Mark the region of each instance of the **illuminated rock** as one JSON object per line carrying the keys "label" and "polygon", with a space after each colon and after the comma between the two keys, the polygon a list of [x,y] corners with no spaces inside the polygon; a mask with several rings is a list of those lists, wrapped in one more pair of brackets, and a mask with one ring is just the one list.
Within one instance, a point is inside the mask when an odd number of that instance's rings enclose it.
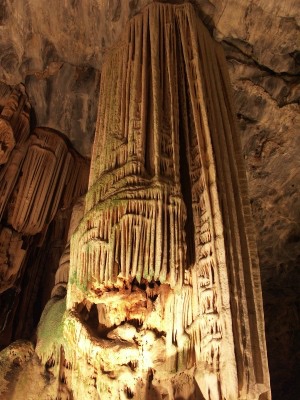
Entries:
{"label": "illuminated rock", "polygon": [[28,148],[21,171],[21,174],[9,205],[8,218],[8,222],[18,231],[30,235],[34,235],[39,232],[54,218],[59,206],[68,207],[74,198],[78,197],[83,193],[88,174],[88,163],[74,151],[69,149],[68,144],[62,136],[50,129],[46,128],[36,128],[34,132],[30,137]]}
{"label": "illuminated rock", "polygon": [[24,85],[17,85],[12,91],[8,97],[0,114],[0,164],[4,164],[8,161],[10,153],[16,144],[20,145],[24,143],[29,135],[30,129],[29,119],[30,105],[26,95]]}
{"label": "illuminated rock", "polygon": [[55,284],[52,290],[51,297],[57,296],[60,297],[64,297],[66,293],[67,284],[69,279],[70,257],[70,237],[74,232],[84,214],[84,197],[80,197],[76,203],[73,207],[70,222],[67,240],[67,244],[62,255],[60,259],[58,268],[55,275]]}
{"label": "illuminated rock", "polygon": [[19,85],[9,92],[2,100],[4,103],[0,116],[0,165],[0,192],[0,219],[1,219],[9,198],[13,190],[17,180],[23,160],[27,150],[27,144],[25,143],[28,138],[30,131],[30,123],[29,119],[30,105],[23,85]]}
{"label": "illuminated rock", "polygon": [[[29,338],[36,323],[36,310],[44,305],[48,299],[54,284],[51,278],[51,269],[54,268],[53,279],[57,263],[50,264],[58,253],[57,262],[66,243],[57,243],[68,229],[68,210],[77,198],[86,192],[89,169],[89,162],[73,149],[71,144],[62,134],[49,128],[36,128],[30,135],[30,105],[23,84],[10,89],[2,84],[0,94],[0,165],[0,244],[0,347],[5,346],[15,338]],[[65,217],[61,215],[59,226],[52,225],[53,232],[47,235],[47,230],[59,210],[65,210]],[[49,284],[44,284],[43,293],[38,293],[39,285],[48,272]],[[48,248],[47,239],[54,240],[49,244],[54,244],[53,250]],[[44,264],[45,254],[48,254],[46,269]],[[35,305],[38,298],[39,306]]]}
{"label": "illuminated rock", "polygon": [[202,399],[270,399],[269,379],[264,332],[260,279],[244,167],[232,111],[226,65],[221,48],[213,41],[189,4],[173,5],[154,3],[131,20],[121,42],[106,55],[102,70],[98,119],[84,216],[71,240],[70,267],[66,311],[60,318],[64,339],[44,349],[42,341],[47,327],[44,323],[55,311],[55,298],[45,311],[40,328],[37,351],[44,362],[62,365],[61,348],[70,368],[64,383],[75,399],[118,398],[152,399],[167,398]]}

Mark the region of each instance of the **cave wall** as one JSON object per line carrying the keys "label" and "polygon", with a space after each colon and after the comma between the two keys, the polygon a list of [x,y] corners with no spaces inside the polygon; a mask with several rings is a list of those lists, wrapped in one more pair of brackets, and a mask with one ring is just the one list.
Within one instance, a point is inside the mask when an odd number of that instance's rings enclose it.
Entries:
{"label": "cave wall", "polygon": [[[246,1],[194,0],[198,12],[214,36],[224,47],[227,57],[249,181],[250,197],[257,232],[265,309],[266,328],[273,398],[295,398],[297,391],[296,371],[299,366],[299,339],[300,335],[299,316],[299,243],[300,239],[299,214],[299,134],[299,74],[300,52],[296,45],[300,42],[299,31],[299,3],[292,0],[283,2],[263,0]],[[0,80],[11,86],[24,81],[30,102],[35,112],[36,124],[56,129],[66,134],[79,152],[89,156],[94,133],[98,100],[98,91],[102,59],[105,50],[117,40],[129,17],[135,14],[152,0],[105,1],[95,0],[88,2],[78,0],[61,2],[57,0],[51,2],[51,6],[44,0],[31,2],[2,0],[0,10]]]}

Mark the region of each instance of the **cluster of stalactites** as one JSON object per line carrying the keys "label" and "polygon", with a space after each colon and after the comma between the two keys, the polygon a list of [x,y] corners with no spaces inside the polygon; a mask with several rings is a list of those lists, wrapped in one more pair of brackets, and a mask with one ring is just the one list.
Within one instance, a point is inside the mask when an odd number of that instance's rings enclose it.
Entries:
{"label": "cluster of stalactites", "polygon": [[77,154],[74,150],[70,150],[64,138],[49,129],[43,128],[36,128],[29,140],[28,149],[21,168],[21,172],[16,189],[12,196],[9,207],[8,220],[15,230],[29,235],[33,235],[41,231],[53,218],[57,211],[59,206],[66,208],[71,204],[72,200],[82,194],[85,189],[88,173],[88,165],[84,159]]}
{"label": "cluster of stalactites", "polygon": [[177,284],[182,285],[185,260],[184,236],[185,207],[181,198],[169,195],[167,186],[160,188],[153,188],[127,191],[117,197],[113,197],[99,204],[99,206],[89,212],[73,238],[73,245],[76,241],[77,246],[73,246],[71,259],[74,265],[80,265],[77,274],[78,283],[85,284],[90,281],[96,289],[102,285],[107,286],[116,283],[118,279],[130,281],[136,278],[140,282],[142,278],[148,281],[157,280],[161,282],[169,282],[173,287]]}
{"label": "cluster of stalactites", "polygon": [[47,128],[37,128],[30,135],[30,107],[23,85],[16,87],[7,94],[1,100],[0,129],[0,178],[0,275],[0,293],[13,285],[25,258],[31,237],[41,232],[45,232],[47,227],[54,217],[58,209],[69,207],[75,199],[86,191],[89,169],[89,163],[74,150],[62,135],[55,131]]}
{"label": "cluster of stalactites", "polygon": [[1,173],[0,190],[0,213],[1,217],[5,214],[6,221],[17,231],[27,235],[34,235],[42,231],[52,220],[59,207],[67,208],[72,203],[73,199],[84,193],[88,175],[88,162],[69,147],[64,138],[54,131],[47,128],[36,128],[27,141],[19,148],[15,149]]}

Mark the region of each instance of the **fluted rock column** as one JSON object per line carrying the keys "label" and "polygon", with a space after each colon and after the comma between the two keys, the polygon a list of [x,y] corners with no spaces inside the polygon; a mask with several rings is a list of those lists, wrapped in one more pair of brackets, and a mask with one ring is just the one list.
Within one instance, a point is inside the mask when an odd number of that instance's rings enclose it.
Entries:
{"label": "fluted rock column", "polygon": [[107,53],[102,69],[98,120],[92,160],[89,191],[86,197],[85,215],[71,241],[71,261],[67,308],[69,312],[65,332],[69,345],[65,355],[74,359],[88,357],[97,372],[95,386],[100,396],[106,396],[111,386],[135,398],[142,398],[148,390],[148,398],[157,398],[154,393],[172,392],[188,399],[190,387],[195,397],[197,387],[205,399],[270,399],[259,269],[253,233],[242,157],[231,104],[226,65],[221,48],[211,38],[190,4],[174,5],[154,3],[131,20],[121,42]]}

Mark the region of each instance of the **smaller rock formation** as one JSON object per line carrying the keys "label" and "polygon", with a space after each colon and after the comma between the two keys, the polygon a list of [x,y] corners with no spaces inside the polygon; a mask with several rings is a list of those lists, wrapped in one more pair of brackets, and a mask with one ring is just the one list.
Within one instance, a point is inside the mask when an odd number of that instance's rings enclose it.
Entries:
{"label": "smaller rock formation", "polygon": [[[9,197],[16,183],[16,180],[26,152],[27,146],[26,142],[30,132],[30,122],[29,117],[31,108],[26,95],[25,90],[23,85],[17,85],[9,94],[3,93],[3,99],[1,99],[4,104],[1,108],[0,121],[0,142],[1,146],[0,159],[0,188],[0,219],[1,219]],[[4,84],[2,90],[4,89]]]}
{"label": "smaller rock formation", "polygon": [[63,332],[65,320],[67,283],[69,279],[70,257],[70,239],[84,214],[84,198],[80,198],[73,207],[68,234],[67,244],[59,262],[59,266],[55,275],[55,284],[52,290],[51,297],[44,310],[39,324],[37,333],[38,339],[36,352],[40,357],[47,372],[56,378],[58,382],[57,397],[64,399],[72,399],[72,388],[70,387],[71,377],[71,362],[66,359],[64,349],[66,346]]}
{"label": "smaller rock formation", "polygon": [[[54,281],[54,273],[50,270],[58,265],[53,261],[54,267],[49,265],[50,272],[44,266],[46,253],[48,264],[57,257],[57,262],[65,245],[70,216],[70,208],[76,199],[86,191],[89,171],[89,162],[73,149],[68,139],[58,132],[48,128],[36,128],[30,134],[30,106],[23,85],[12,88],[0,85],[0,139],[1,145],[0,164],[0,305],[2,310],[0,322],[0,344],[9,344],[12,338],[30,337],[37,311],[49,298]],[[39,284],[43,284],[46,275],[49,279],[50,289],[44,288],[44,294],[39,294]],[[60,216],[56,220],[57,210],[66,210]],[[54,246],[52,250],[48,247],[47,240]],[[29,313],[26,319],[17,317]],[[39,300],[40,306],[35,305],[39,295]],[[59,239],[63,242],[58,244]],[[49,225],[51,229],[47,232]]]}
{"label": "smaller rock formation", "polygon": [[[0,352],[0,391],[1,399],[6,400],[15,399],[19,398],[14,395],[14,391],[19,373],[22,368],[25,367],[29,360],[33,357],[34,353],[34,347],[32,343],[28,341],[16,341]],[[23,394],[24,397],[24,391]]]}
{"label": "smaller rock formation", "polygon": [[17,143],[18,147],[25,142],[29,134],[30,130],[29,120],[30,106],[25,93],[25,89],[23,85],[17,85],[12,91],[5,103],[0,115],[0,164],[5,164],[8,160],[11,152]]}
{"label": "smaller rock formation", "polygon": [[59,208],[68,208],[73,200],[84,193],[88,179],[88,164],[75,150],[69,150],[70,145],[60,134],[47,128],[36,128],[22,148],[13,151],[7,165],[3,167],[5,171],[0,186],[3,190],[1,200],[2,216],[5,209],[4,221],[6,226],[0,227],[2,240],[1,245],[2,251],[1,276],[3,282],[0,291],[4,291],[12,285],[17,276],[26,253],[23,243],[25,237],[29,238],[45,230],[56,214]]}
{"label": "smaller rock formation", "polygon": [[0,119],[0,130],[1,134],[0,141],[0,164],[4,164],[6,163],[11,152],[15,145],[14,135],[10,124],[5,119],[1,118]]}
{"label": "smaller rock formation", "polygon": [[0,120],[0,142],[1,146],[0,159],[0,200],[0,294],[12,286],[24,260],[26,253],[24,249],[23,242],[22,233],[16,232],[12,227],[7,225],[1,221],[11,194],[16,184],[27,148],[27,144],[25,144],[30,132],[30,120],[29,122],[30,106],[23,85],[19,85],[10,91],[4,91],[2,86],[2,92]]}
{"label": "smaller rock formation", "polygon": [[70,257],[70,242],[71,236],[74,232],[78,225],[84,214],[84,197],[80,197],[77,201],[72,210],[67,238],[67,243],[60,259],[58,268],[55,275],[55,281],[54,286],[51,293],[51,297],[57,296],[60,297],[64,297],[66,293],[68,281],[69,281]]}
{"label": "smaller rock formation", "polygon": [[18,231],[28,235],[34,235],[41,231],[54,218],[59,206],[68,207],[74,198],[76,198],[83,193],[83,189],[88,179],[88,170],[75,151],[69,151],[68,144],[63,137],[47,128],[36,128],[30,138],[25,159],[21,169],[19,179],[8,208],[8,223]]}

